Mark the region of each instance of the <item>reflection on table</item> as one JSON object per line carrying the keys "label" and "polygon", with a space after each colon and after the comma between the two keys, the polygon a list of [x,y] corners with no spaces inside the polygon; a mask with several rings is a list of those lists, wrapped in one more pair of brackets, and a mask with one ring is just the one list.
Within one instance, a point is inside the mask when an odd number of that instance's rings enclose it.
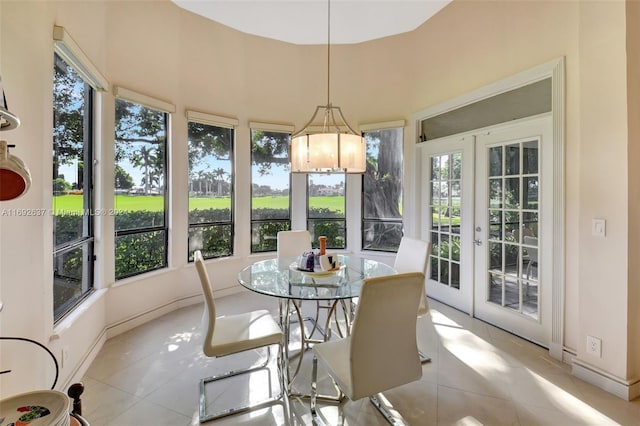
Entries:
{"label": "reflection on table", "polygon": [[[289,385],[288,393],[292,396],[291,385],[300,370],[303,355],[309,344],[320,341],[312,338],[314,331],[319,330],[322,336],[321,341],[331,339],[331,319],[335,316],[338,334],[342,335],[347,333],[351,318],[351,309],[350,298],[359,297],[364,278],[395,274],[396,272],[391,266],[374,260],[353,256],[339,255],[339,260],[343,267],[335,271],[324,273],[311,273],[298,270],[295,258],[277,258],[259,261],[243,269],[238,276],[238,280],[242,286],[255,292],[280,299],[280,321],[287,339],[291,338],[291,315],[295,315],[301,327],[301,341],[300,350],[293,355],[289,354],[288,343],[285,358],[285,373],[289,374],[289,359],[297,356],[298,360],[295,370],[286,381]],[[304,300],[318,301],[315,318],[310,318],[313,328],[307,337],[305,335],[300,304]],[[328,309],[324,329],[318,327],[320,307]],[[338,323],[337,313],[338,305],[342,308],[342,329]],[[323,301],[327,304],[323,306],[319,303]]]}

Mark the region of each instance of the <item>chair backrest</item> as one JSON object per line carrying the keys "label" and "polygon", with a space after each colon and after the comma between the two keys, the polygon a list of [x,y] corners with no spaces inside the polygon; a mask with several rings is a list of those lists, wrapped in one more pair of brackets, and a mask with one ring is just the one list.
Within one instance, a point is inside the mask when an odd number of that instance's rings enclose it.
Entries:
{"label": "chair backrest", "polygon": [[[311,251],[312,247],[311,240],[311,236],[308,230],[293,230],[291,231],[279,231],[277,235],[277,255],[278,259],[283,258],[297,257],[304,252]],[[288,265],[280,265],[283,266],[288,267]]]}
{"label": "chair backrest", "polygon": [[350,352],[352,395],[346,395],[353,400],[372,395],[419,379],[423,375],[417,347],[416,329],[418,302],[423,287],[424,275],[420,272],[406,273],[365,279],[362,289],[350,336]]}
{"label": "chair backrest", "polygon": [[[398,273],[415,272],[420,272],[427,276],[427,271],[429,264],[429,258],[431,251],[431,244],[426,241],[406,237],[402,237],[397,253],[394,264],[394,268]],[[418,317],[428,313],[429,307],[426,295],[425,283],[423,283],[423,290],[420,299],[420,303],[418,311]]]}
{"label": "chair backrest", "polygon": [[203,349],[206,356],[215,356],[212,354],[208,354],[207,343],[212,341],[215,325],[216,315],[216,311],[212,288],[208,273],[205,266],[201,252],[198,249],[194,254],[195,265],[200,279],[205,301],[205,306],[201,323],[203,331],[206,327],[206,333],[205,338],[203,341]]}

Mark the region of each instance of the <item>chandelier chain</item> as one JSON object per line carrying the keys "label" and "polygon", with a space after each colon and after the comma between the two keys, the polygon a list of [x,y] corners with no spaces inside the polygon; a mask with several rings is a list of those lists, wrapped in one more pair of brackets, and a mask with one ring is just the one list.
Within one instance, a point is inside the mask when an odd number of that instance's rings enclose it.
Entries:
{"label": "chandelier chain", "polygon": [[331,18],[331,9],[330,0],[328,0],[327,24],[327,105],[330,106],[330,55],[331,43],[330,34],[331,28],[330,24]]}

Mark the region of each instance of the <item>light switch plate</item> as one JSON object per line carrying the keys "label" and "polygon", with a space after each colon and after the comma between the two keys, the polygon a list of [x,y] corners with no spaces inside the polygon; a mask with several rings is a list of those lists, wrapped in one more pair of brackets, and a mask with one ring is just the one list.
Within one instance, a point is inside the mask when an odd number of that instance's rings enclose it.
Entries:
{"label": "light switch plate", "polygon": [[592,235],[594,236],[601,237],[605,237],[606,233],[606,221],[603,219],[593,219],[592,224]]}

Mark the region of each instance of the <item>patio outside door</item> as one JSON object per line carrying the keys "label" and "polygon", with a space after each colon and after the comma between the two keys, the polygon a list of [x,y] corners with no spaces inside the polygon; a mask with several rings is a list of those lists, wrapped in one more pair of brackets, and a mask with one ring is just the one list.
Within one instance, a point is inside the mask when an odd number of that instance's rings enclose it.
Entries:
{"label": "patio outside door", "polygon": [[551,243],[552,187],[552,127],[550,115],[546,115],[425,143],[422,147],[423,228],[422,238],[432,241],[431,269],[427,282],[427,292],[429,296],[532,341],[548,346],[550,333],[551,291],[543,285],[551,281],[544,267],[551,264],[550,249],[545,252],[544,247]]}

